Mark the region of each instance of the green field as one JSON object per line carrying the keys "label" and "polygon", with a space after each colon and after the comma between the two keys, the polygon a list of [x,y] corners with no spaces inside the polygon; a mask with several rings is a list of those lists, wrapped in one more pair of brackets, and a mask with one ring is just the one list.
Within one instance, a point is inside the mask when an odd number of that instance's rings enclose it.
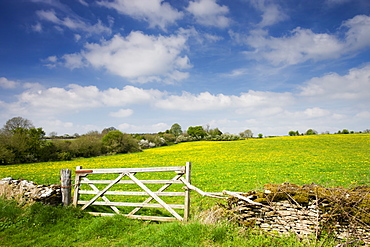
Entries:
{"label": "green field", "polygon": [[79,159],[71,161],[0,166],[0,177],[22,178],[33,181],[39,184],[59,182],[59,171],[66,168],[73,169],[78,166],[85,168],[149,167],[172,166],[184,165],[188,161],[192,162],[192,184],[207,192],[219,192],[223,190],[238,191],[245,191],[262,188],[265,183],[279,183],[288,182],[300,185],[314,183],[326,186],[341,186],[348,187],[370,182],[370,134],[350,134],[348,135],[323,135],[301,136],[252,139],[229,142],[219,142],[205,141],[181,143],[176,145],[150,149],[137,153],[91,158]]}
{"label": "green field", "polygon": [[[262,188],[265,183],[279,183],[288,182],[300,185],[314,183],[326,186],[341,186],[348,187],[370,184],[370,134],[352,134],[350,135],[326,135],[283,137],[245,140],[229,142],[195,142],[183,143],[172,146],[150,149],[140,153],[118,155],[76,160],[67,162],[54,162],[0,166],[0,177],[22,178],[34,181],[39,184],[59,183],[59,170],[67,168],[74,169],[77,165],[86,168],[151,167],[184,165],[188,161],[192,161],[192,184],[205,191],[212,192],[219,192],[223,190],[238,191],[245,191]],[[195,221],[185,224],[177,222],[162,224],[129,220],[121,217],[89,217],[73,207],[63,208],[46,207],[39,204],[24,208],[18,208],[14,203],[0,200],[0,245],[5,246],[147,246],[307,246],[333,246],[338,243],[330,239],[310,240],[300,241],[294,236],[270,236],[254,230],[245,230],[232,224],[207,226]],[[192,214],[216,204],[221,199],[203,198],[193,191],[192,196]]]}

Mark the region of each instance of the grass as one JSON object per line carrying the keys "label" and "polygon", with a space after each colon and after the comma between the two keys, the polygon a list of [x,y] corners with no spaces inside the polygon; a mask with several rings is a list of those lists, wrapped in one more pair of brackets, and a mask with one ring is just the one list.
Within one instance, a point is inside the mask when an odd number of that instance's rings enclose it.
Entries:
{"label": "grass", "polygon": [[[253,139],[231,142],[193,142],[146,150],[140,153],[82,159],[65,162],[53,162],[0,166],[0,178],[4,177],[23,178],[41,184],[59,183],[59,169],[75,169],[76,165],[86,168],[149,167],[185,165],[187,161],[192,161],[192,184],[205,191],[212,192],[219,192],[223,190],[238,191],[247,191],[261,188],[263,184],[288,182],[300,185],[314,183],[326,186],[341,186],[348,187],[370,183],[370,134],[352,134],[350,135],[322,135]],[[238,231],[234,225],[223,224],[212,226],[204,225],[194,222],[183,224],[177,222],[160,224],[130,220],[118,216],[111,218],[92,218],[74,209],[68,209],[33,206],[29,208],[21,208],[1,203],[0,208],[0,246],[75,246],[80,245],[93,246],[248,246],[315,246],[315,242],[299,242],[296,237],[274,237],[254,231]],[[192,192],[192,214],[209,207],[220,201],[216,199],[206,199]],[[321,246],[327,246],[324,242]]]}
{"label": "grass", "polygon": [[300,241],[296,236],[276,236],[263,234],[257,230],[244,230],[232,224],[221,223],[213,225],[205,225],[195,221],[184,224],[179,222],[165,223],[145,222],[128,219],[119,215],[112,217],[93,217],[73,207],[54,207],[37,204],[20,207],[16,202],[0,199],[0,246],[28,247],[77,246],[152,246],[163,247],[186,246],[221,246],[273,246],[289,246],[293,247],[314,246],[319,243],[323,246],[333,246],[333,242],[327,240],[323,242],[317,242],[312,240]]}

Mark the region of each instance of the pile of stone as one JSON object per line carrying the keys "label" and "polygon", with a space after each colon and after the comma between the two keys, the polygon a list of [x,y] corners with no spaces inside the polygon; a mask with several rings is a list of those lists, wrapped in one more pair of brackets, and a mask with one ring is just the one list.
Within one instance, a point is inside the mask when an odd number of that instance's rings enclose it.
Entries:
{"label": "pile of stone", "polygon": [[61,189],[60,185],[36,185],[33,181],[23,180],[17,180],[10,177],[0,179],[0,195],[5,197],[5,198],[18,200],[18,201],[26,203],[39,202],[50,205],[58,205],[62,202],[62,198]]}

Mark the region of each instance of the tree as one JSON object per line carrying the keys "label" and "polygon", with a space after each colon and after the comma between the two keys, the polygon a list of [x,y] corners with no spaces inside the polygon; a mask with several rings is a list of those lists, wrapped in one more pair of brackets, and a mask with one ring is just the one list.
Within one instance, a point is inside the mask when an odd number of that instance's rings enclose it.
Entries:
{"label": "tree", "polygon": [[258,135],[259,138],[262,138],[263,136],[262,132],[261,134],[260,132]]}
{"label": "tree", "polygon": [[294,131],[289,131],[288,135],[289,133],[289,136],[295,136],[296,134],[296,132]]}
{"label": "tree", "polygon": [[102,130],[102,134],[105,135],[111,131],[113,131],[118,130],[114,127],[109,127],[107,128],[106,128]]}
{"label": "tree", "polygon": [[213,137],[222,135],[223,133],[217,128],[213,129],[210,129],[208,133]]}
{"label": "tree", "polygon": [[176,123],[172,125],[170,130],[169,133],[175,135],[176,137],[182,134],[183,132],[180,125],[177,123]]}
{"label": "tree", "polygon": [[17,128],[28,129],[34,128],[34,127],[31,121],[27,119],[20,117],[14,117],[11,119],[9,119],[3,127],[4,131],[10,132],[11,131],[17,129]]}
{"label": "tree", "polygon": [[252,138],[253,136],[253,134],[251,130],[249,129],[248,129],[243,132],[239,133],[240,137],[245,138]]}
{"label": "tree", "polygon": [[317,131],[312,129],[308,129],[306,132],[306,135],[316,135],[318,132]]}
{"label": "tree", "polygon": [[136,139],[131,135],[122,133],[122,132],[118,130],[114,130],[107,133],[102,139],[103,146],[106,148],[109,153],[130,153],[137,152],[141,151],[141,150]]}
{"label": "tree", "polygon": [[187,133],[191,136],[199,139],[204,138],[207,134],[205,130],[204,130],[202,126],[194,126],[196,127],[190,126],[187,131]]}
{"label": "tree", "polygon": [[349,134],[349,133],[348,129],[343,129],[342,132],[342,134]]}

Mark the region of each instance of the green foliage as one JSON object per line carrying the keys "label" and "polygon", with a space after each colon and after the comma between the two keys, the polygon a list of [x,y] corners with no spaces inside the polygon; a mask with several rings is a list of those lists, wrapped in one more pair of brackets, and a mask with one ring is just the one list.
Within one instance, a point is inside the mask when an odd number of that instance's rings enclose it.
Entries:
{"label": "green foliage", "polygon": [[139,152],[140,148],[138,144],[136,139],[131,135],[123,133],[118,130],[114,130],[107,133],[102,139],[102,143],[104,147],[108,152],[113,154],[120,153],[128,153]]}
{"label": "green foliage", "polygon": [[258,136],[258,138],[263,138],[263,134],[261,133],[259,133]]}
{"label": "green foliage", "polygon": [[192,127],[194,126],[190,126],[187,131],[187,134],[191,136],[192,137],[199,139],[200,139],[204,138],[207,134],[205,130],[204,130],[202,126],[198,126]]}
{"label": "green foliage", "polygon": [[349,134],[349,133],[348,129],[343,129],[342,132],[342,134]]}
{"label": "green foliage", "polygon": [[177,123],[176,123],[172,125],[170,131],[169,129],[169,133],[174,135],[176,137],[182,134],[183,132],[180,125]]}
{"label": "green foliage", "polygon": [[71,142],[70,149],[70,151],[74,157],[92,157],[101,155],[103,152],[103,147],[101,137],[102,139],[101,134],[100,134],[96,132],[91,132],[84,135],[83,135]]}
{"label": "green foliage", "polygon": [[312,129],[308,129],[306,132],[306,135],[316,135],[319,133],[317,131]]}

